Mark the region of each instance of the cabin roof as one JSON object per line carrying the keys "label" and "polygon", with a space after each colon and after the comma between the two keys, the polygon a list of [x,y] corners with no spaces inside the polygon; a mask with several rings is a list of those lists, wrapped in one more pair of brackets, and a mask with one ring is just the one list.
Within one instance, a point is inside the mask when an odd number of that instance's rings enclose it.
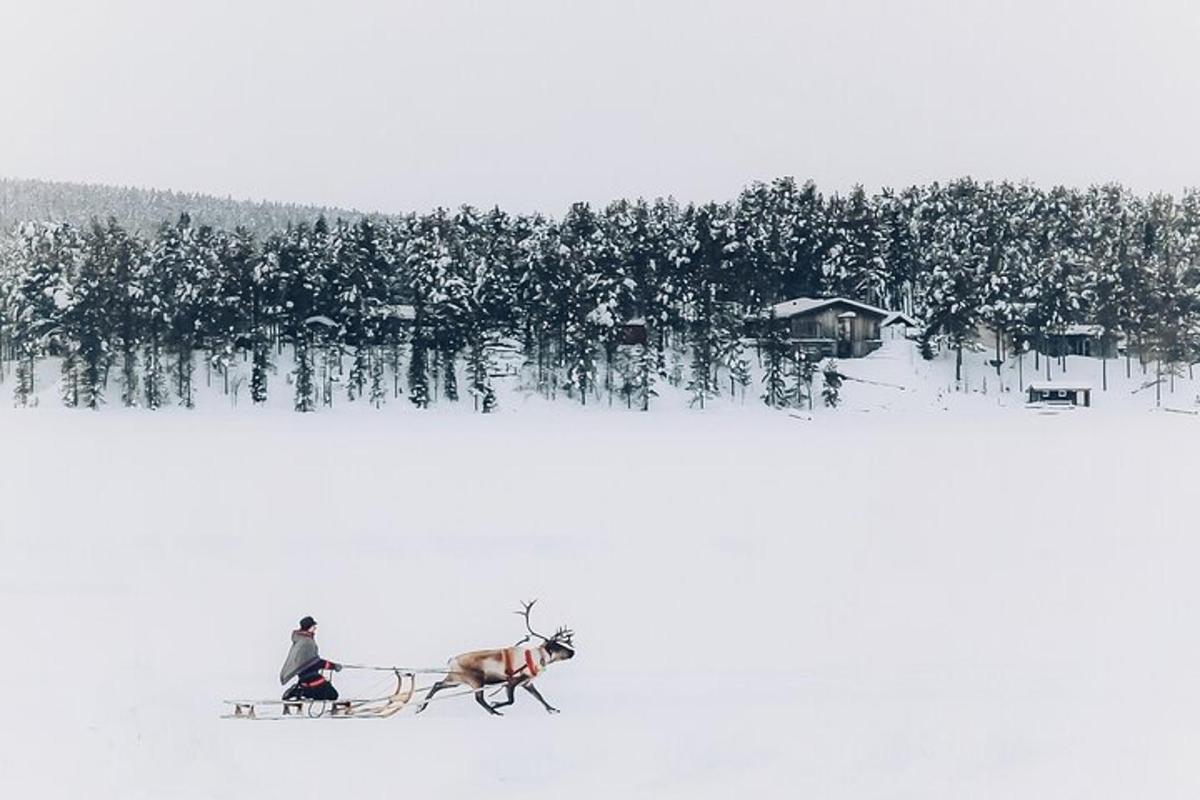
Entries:
{"label": "cabin roof", "polygon": [[776,319],[785,319],[818,311],[831,305],[842,303],[848,305],[867,314],[883,318],[887,317],[889,312],[880,308],[842,297],[822,298],[801,297],[775,304],[772,308],[765,312],[759,313],[756,318],[761,319],[769,318],[773,309]]}
{"label": "cabin roof", "polygon": [[387,318],[392,318],[401,320],[412,321],[416,319],[416,310],[413,305],[405,304],[392,304],[379,306],[376,311],[376,316]]}
{"label": "cabin roof", "polygon": [[1103,335],[1104,331],[1103,326],[1092,324],[1069,324],[1061,331],[1060,335],[1071,336],[1078,336],[1099,337]]}
{"label": "cabin roof", "polygon": [[914,318],[902,312],[897,311],[889,312],[882,324],[883,328],[896,324],[903,324],[909,327],[917,327],[918,323]]}
{"label": "cabin roof", "polygon": [[1086,382],[1076,381],[1033,381],[1028,384],[1028,390],[1041,391],[1063,390],[1072,391],[1093,390],[1092,385]]}

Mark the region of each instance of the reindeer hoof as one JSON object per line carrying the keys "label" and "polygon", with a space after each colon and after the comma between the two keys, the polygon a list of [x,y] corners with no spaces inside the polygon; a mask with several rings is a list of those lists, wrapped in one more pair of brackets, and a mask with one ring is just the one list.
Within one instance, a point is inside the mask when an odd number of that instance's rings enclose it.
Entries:
{"label": "reindeer hoof", "polygon": [[562,712],[558,709],[553,707],[547,707],[547,712],[553,714],[557,714]]}

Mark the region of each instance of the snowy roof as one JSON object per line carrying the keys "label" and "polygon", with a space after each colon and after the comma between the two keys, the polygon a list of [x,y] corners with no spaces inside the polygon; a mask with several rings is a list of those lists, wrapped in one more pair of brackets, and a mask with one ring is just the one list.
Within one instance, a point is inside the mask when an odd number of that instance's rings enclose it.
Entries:
{"label": "snowy roof", "polygon": [[646,321],[644,317],[634,317],[636,318],[628,319],[621,324],[628,326],[646,326]]}
{"label": "snowy roof", "polygon": [[1092,390],[1092,385],[1086,382],[1061,380],[1063,381],[1033,381],[1028,384],[1028,389],[1038,391],[1069,390],[1069,391]]}
{"label": "snowy roof", "polygon": [[907,314],[897,311],[891,311],[887,316],[882,323],[882,327],[886,327],[898,323],[903,324],[909,327],[918,327],[918,322]]}
{"label": "snowy roof", "polygon": [[1104,331],[1103,326],[1090,324],[1072,324],[1067,326],[1061,331],[1061,335],[1099,337],[1103,335]]}
{"label": "snowy roof", "polygon": [[395,304],[393,305],[384,305],[379,307],[376,312],[378,316],[383,317],[411,321],[416,319],[416,310],[414,306],[406,304]]}
{"label": "snowy roof", "polygon": [[[779,303],[771,307],[776,318],[783,319],[816,311],[833,304],[842,303],[871,314],[886,317],[889,312],[874,306],[840,297],[828,298],[817,298],[801,297]],[[756,315],[760,320],[770,317],[770,310]]]}
{"label": "snowy roof", "polygon": [[331,328],[339,327],[334,321],[328,317],[323,315],[315,315],[304,320],[306,325],[320,325]]}

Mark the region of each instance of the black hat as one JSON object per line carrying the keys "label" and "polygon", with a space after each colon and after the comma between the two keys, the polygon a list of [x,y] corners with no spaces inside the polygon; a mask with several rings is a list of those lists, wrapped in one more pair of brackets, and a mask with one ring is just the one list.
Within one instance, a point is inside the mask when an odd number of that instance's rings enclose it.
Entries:
{"label": "black hat", "polygon": [[300,620],[299,626],[301,630],[307,630],[315,626],[317,623],[314,618],[310,616],[306,616]]}

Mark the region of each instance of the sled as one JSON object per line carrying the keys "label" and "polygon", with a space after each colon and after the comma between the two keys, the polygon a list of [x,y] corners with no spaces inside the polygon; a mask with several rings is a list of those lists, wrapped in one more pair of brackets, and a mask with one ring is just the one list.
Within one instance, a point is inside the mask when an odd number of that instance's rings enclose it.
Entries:
{"label": "sled", "polygon": [[224,704],[233,709],[222,715],[222,719],[271,720],[332,718],[386,718],[395,715],[410,702],[416,691],[416,682],[414,673],[395,671],[396,688],[389,696],[376,698],[325,700],[302,699],[296,700],[225,700]]}

